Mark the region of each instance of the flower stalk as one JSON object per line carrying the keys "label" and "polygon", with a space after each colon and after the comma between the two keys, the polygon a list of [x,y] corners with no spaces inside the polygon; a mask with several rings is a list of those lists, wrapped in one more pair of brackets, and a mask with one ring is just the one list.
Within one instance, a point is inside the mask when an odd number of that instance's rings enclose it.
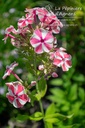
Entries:
{"label": "flower stalk", "polygon": [[[3,79],[4,79],[12,74],[13,74],[16,79],[18,80],[17,82],[13,82],[7,83],[9,93],[7,93],[7,97],[10,103],[13,104],[14,107],[18,108],[22,107],[28,102],[29,102],[33,103],[37,97],[37,101],[38,100],[41,112],[37,113],[39,117],[40,116],[38,120],[43,119],[44,124],[45,128],[48,128],[48,125],[45,119],[45,115],[43,106],[41,98],[45,96],[46,92],[47,86],[45,86],[45,81],[49,79],[49,77],[58,77],[58,75],[56,71],[57,67],[61,67],[63,71],[68,71],[71,66],[71,55],[66,53],[66,49],[62,48],[63,47],[57,48],[57,40],[55,35],[59,33],[61,27],[62,29],[63,25],[60,21],[52,11],[49,11],[45,8],[37,8],[39,7],[31,9],[26,9],[26,14],[24,18],[24,16],[18,20],[18,28],[17,30],[11,25],[7,28],[5,32],[5,37],[4,39],[5,43],[8,38],[12,39],[11,40],[11,44],[17,48],[18,48],[21,54],[24,58],[24,60],[26,60],[27,67],[29,71],[35,78],[31,83],[32,84],[28,85],[29,81],[26,81],[26,86],[24,81],[20,79],[18,75],[13,71],[16,66],[18,66],[18,63],[15,62],[6,68],[6,71],[3,77]],[[31,88],[36,85],[36,89],[33,91],[37,93],[35,94],[31,92]],[[43,90],[42,85],[44,88]],[[39,115],[43,114],[42,115],[42,116]],[[32,116],[31,120],[33,118]]]}

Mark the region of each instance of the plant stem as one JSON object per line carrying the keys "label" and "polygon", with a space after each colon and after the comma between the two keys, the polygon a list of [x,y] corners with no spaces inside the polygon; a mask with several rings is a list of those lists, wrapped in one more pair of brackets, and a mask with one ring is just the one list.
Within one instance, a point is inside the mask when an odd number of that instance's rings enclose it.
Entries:
{"label": "plant stem", "polygon": [[[44,112],[41,100],[39,100],[39,103],[41,111],[43,115],[44,118]],[[39,93],[38,84],[37,79],[36,81],[36,85],[37,93]]]}
{"label": "plant stem", "polygon": [[[46,124],[45,123],[44,116],[44,112],[42,103],[41,98],[39,101],[40,109],[43,115],[43,120],[45,128],[47,128]],[[38,84],[37,79],[36,81],[36,87],[37,93],[39,93]]]}
{"label": "plant stem", "polygon": [[[36,54],[34,52],[34,63],[35,75],[36,79],[35,77],[36,83],[36,87],[37,93],[41,93],[39,92],[38,83],[37,70],[36,58]],[[44,116],[44,112],[42,102],[40,98],[39,103],[40,109],[43,115],[43,120],[45,128],[47,128],[46,124],[45,126]]]}

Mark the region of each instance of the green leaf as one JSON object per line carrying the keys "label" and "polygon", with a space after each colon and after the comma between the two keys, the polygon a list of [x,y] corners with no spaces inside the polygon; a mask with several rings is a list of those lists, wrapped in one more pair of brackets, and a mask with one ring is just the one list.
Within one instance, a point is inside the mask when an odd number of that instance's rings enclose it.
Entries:
{"label": "green leaf", "polygon": [[69,99],[72,101],[76,100],[77,98],[77,84],[73,84],[71,87],[69,95]]}
{"label": "green leaf", "polygon": [[29,116],[30,121],[31,120],[38,121],[42,119],[43,118],[43,114],[40,112],[35,112],[33,115]]}
{"label": "green leaf", "polygon": [[49,128],[53,128],[53,124],[49,122],[46,122],[46,127]]}
{"label": "green leaf", "polygon": [[16,118],[17,120],[24,121],[28,119],[32,120],[37,121],[41,120],[43,118],[43,114],[40,112],[35,112],[34,114],[29,116],[30,115],[23,115],[19,114]]}
{"label": "green leaf", "polygon": [[83,74],[76,74],[72,77],[74,78],[72,79],[78,82],[84,82],[85,80],[85,78]]}
{"label": "green leaf", "polygon": [[56,112],[56,107],[54,103],[53,103],[50,105],[49,106],[46,111],[45,116],[53,114]]}
{"label": "green leaf", "polygon": [[80,87],[79,90],[79,96],[84,103],[85,98],[83,97],[85,97],[85,93],[84,89]]}
{"label": "green leaf", "polygon": [[52,101],[53,100],[55,102],[59,103],[63,103],[65,98],[65,92],[62,90],[58,88],[52,88],[51,90],[50,88],[50,93],[51,91],[52,95],[47,97],[50,99],[50,97]]}
{"label": "green leaf", "polygon": [[57,118],[45,118],[45,121],[50,123],[54,123],[59,122],[59,119]]}
{"label": "green leaf", "polygon": [[61,86],[63,83],[62,79],[58,78],[56,79],[54,79],[50,81],[50,84],[53,85],[57,86]]}
{"label": "green leaf", "polygon": [[38,101],[39,100],[43,97],[44,97],[45,93],[46,95],[47,87],[46,82],[44,78],[41,78],[40,81],[39,80],[37,87],[38,85],[38,93],[35,95]]}
{"label": "green leaf", "polygon": [[73,114],[68,116],[63,115],[59,113],[55,113],[55,114],[46,115],[44,119],[45,119],[46,122],[52,123],[56,123],[60,121],[64,120],[68,118],[70,118],[74,115]]}
{"label": "green leaf", "polygon": [[59,113],[55,113],[53,114],[47,115],[46,114],[45,119],[53,118],[57,118],[59,120],[63,120],[67,118],[69,119],[70,118],[74,115],[73,114],[71,115],[65,116],[67,115],[63,115]]}
{"label": "green leaf", "polygon": [[29,117],[28,115],[24,115],[18,114],[19,115],[15,118],[18,120],[23,121],[25,121],[30,118]]}

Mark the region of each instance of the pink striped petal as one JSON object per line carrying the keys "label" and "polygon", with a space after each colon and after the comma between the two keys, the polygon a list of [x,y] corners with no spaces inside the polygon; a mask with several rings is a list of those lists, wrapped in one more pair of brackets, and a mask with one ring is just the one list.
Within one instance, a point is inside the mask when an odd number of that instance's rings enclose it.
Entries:
{"label": "pink striped petal", "polygon": [[29,100],[28,99],[28,98],[26,94],[22,94],[24,95],[20,95],[19,98],[18,96],[20,103],[24,105],[27,101],[31,101]]}
{"label": "pink striped petal", "polygon": [[14,93],[18,94],[24,90],[24,86],[23,86],[19,84],[17,84],[16,87],[16,92]]}
{"label": "pink striped petal", "polygon": [[62,70],[64,71],[68,71],[69,69],[64,62],[62,65]]}
{"label": "pink striped petal", "polygon": [[43,46],[42,47],[45,52],[49,52],[52,48],[53,46],[54,45],[45,43],[41,45]]}
{"label": "pink striped petal", "polygon": [[8,91],[13,94],[15,94],[15,86],[13,84],[8,87]]}
{"label": "pink striped petal", "polygon": [[59,67],[61,66],[62,60],[56,59],[54,59],[53,64]]}
{"label": "pink striped petal", "polygon": [[67,67],[71,67],[72,63],[71,64],[71,60],[66,60],[66,62],[65,63],[69,66]]}
{"label": "pink striped petal", "polygon": [[35,48],[35,52],[38,54],[39,54],[43,53],[42,44],[40,44]]}
{"label": "pink striped petal", "polygon": [[20,108],[24,106],[21,104],[20,103],[18,100],[19,99],[15,99],[13,103],[13,106],[16,108]]}
{"label": "pink striped petal", "polygon": [[33,32],[40,38],[42,37],[42,35],[41,30],[38,29]]}
{"label": "pink striped petal", "polygon": [[6,96],[11,104],[12,102],[13,104],[14,98],[14,96],[11,96],[10,93],[7,93]]}
{"label": "pink striped petal", "polygon": [[40,40],[39,40],[35,38],[32,38],[31,36],[30,42],[33,47],[35,47],[39,45],[40,44]]}

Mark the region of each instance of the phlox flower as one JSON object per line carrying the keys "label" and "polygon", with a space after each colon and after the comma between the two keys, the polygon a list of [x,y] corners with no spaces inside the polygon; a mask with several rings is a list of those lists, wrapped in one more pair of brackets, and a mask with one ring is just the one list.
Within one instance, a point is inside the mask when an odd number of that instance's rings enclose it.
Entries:
{"label": "phlox flower", "polygon": [[7,28],[6,27],[5,34],[8,34],[12,32],[12,33],[17,34],[17,32],[15,28],[13,27],[15,26],[9,25],[11,26]]}
{"label": "phlox flower", "polygon": [[31,81],[30,87],[31,85],[31,87],[36,85],[36,81]]}
{"label": "phlox flower", "polygon": [[40,21],[43,22],[45,21],[46,16],[48,13],[47,9],[43,7],[44,8],[37,8],[36,13],[37,14]]}
{"label": "phlox flower", "polygon": [[26,27],[28,25],[33,23],[34,21],[34,19],[32,15],[28,14],[26,14],[26,19],[24,16],[20,19],[19,19],[18,23],[18,27],[21,28]]}
{"label": "phlox flower", "polygon": [[13,104],[14,107],[17,108],[23,107],[24,104],[26,104],[26,102],[30,102],[30,99],[25,92],[24,86],[19,82],[9,82],[11,83],[7,83],[8,89],[8,94],[7,92],[6,96],[11,104]]}
{"label": "phlox flower", "polygon": [[9,37],[15,39],[15,37],[10,33],[17,34],[17,30],[13,27],[15,26],[10,25],[10,27],[6,28],[5,32],[5,36],[3,40],[6,42],[7,38]]}
{"label": "phlox flower", "polygon": [[11,65],[6,67],[6,70],[4,75],[3,78],[4,80],[8,75],[9,77],[11,73],[12,75],[12,72],[17,65],[18,67],[18,63],[14,62],[11,64]]}
{"label": "phlox flower", "polygon": [[38,29],[36,29],[33,34],[31,38],[30,37],[30,42],[33,47],[35,48],[35,52],[38,54],[40,54],[44,52],[49,52],[53,47],[54,38],[51,32],[49,32],[46,30],[42,28]]}
{"label": "phlox flower", "polygon": [[6,67],[6,70],[4,76],[1,78],[6,79],[6,77],[11,75],[12,74],[16,77],[14,78],[18,78],[16,79],[22,82],[23,82],[15,72],[13,71],[16,66],[18,66],[18,63],[14,62],[11,64],[11,65]]}
{"label": "phlox flower", "polygon": [[43,65],[39,65],[38,68],[40,70],[44,70],[44,65],[42,64]]}
{"label": "phlox flower", "polygon": [[66,53],[64,48],[57,48],[56,51],[57,52],[51,53],[50,59],[54,60],[52,61],[54,62],[52,63],[58,67],[62,67],[63,72],[64,71],[68,71],[71,66],[71,55]]}
{"label": "phlox flower", "polygon": [[37,19],[37,13],[36,12],[38,8],[27,9],[27,7],[25,11],[27,13],[26,16],[26,17],[30,16],[29,17],[34,20],[32,21],[36,23]]}
{"label": "phlox flower", "polygon": [[56,72],[54,72],[50,75],[55,78],[59,76],[58,75]]}
{"label": "phlox flower", "polygon": [[53,12],[47,12],[46,9],[43,9],[43,11],[41,11],[38,13],[38,17],[41,22],[43,28],[47,29],[47,30],[51,31],[56,34],[58,34],[60,31],[60,26],[62,29],[63,25]]}

